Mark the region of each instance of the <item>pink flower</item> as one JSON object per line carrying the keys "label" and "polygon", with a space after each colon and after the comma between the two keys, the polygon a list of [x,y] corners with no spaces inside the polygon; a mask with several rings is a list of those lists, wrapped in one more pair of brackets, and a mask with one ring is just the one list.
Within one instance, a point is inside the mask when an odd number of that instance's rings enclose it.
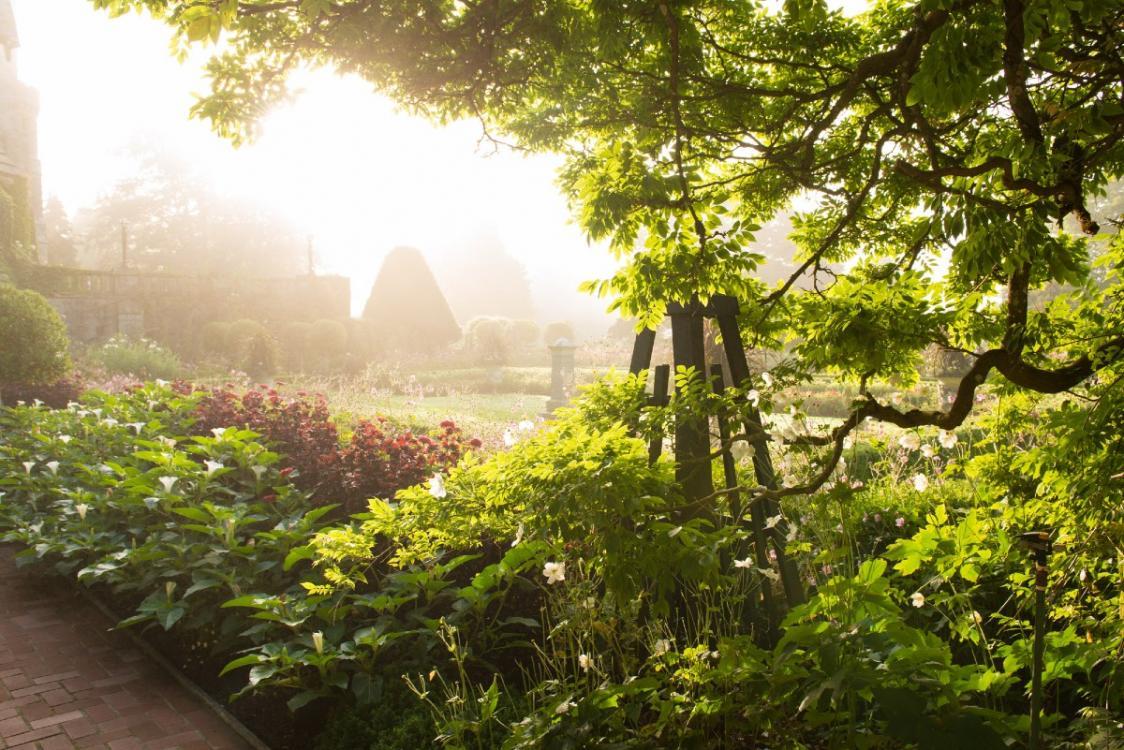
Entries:
{"label": "pink flower", "polygon": [[895,525],[899,528],[903,528],[905,525],[905,521],[904,517],[898,517],[895,521]]}

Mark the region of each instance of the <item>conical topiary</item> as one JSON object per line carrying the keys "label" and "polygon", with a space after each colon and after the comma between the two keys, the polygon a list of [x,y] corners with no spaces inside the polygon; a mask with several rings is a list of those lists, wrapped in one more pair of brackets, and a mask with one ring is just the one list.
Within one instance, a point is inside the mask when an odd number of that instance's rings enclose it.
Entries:
{"label": "conical topiary", "polygon": [[396,247],[387,256],[375,281],[362,317],[370,323],[379,342],[387,349],[423,353],[439,350],[457,341],[461,335],[461,330],[422,253],[418,249],[407,247]]}

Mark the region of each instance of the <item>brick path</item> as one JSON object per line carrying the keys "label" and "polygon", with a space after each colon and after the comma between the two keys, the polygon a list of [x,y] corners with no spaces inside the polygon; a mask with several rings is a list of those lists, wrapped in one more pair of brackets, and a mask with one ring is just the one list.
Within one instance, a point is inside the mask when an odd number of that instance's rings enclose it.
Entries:
{"label": "brick path", "polygon": [[40,578],[27,570],[16,570],[11,549],[0,545],[0,750],[68,750],[75,747],[126,750],[247,748],[248,744],[199,701],[135,648],[123,634],[107,630],[110,625],[100,611],[58,581]]}

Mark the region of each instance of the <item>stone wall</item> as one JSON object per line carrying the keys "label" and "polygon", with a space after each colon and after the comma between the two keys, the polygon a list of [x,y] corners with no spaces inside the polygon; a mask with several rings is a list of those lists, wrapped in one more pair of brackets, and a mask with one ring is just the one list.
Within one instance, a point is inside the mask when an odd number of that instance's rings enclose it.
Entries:
{"label": "stone wall", "polygon": [[119,333],[135,337],[143,336],[173,344],[177,348],[193,352],[198,346],[201,329],[209,322],[249,318],[274,326],[289,322],[328,319],[340,320],[350,318],[350,280],[340,276],[309,276],[278,278],[253,278],[197,277],[123,271],[110,272],[31,265],[20,270],[20,284],[42,293],[63,316],[73,341],[92,344]]}

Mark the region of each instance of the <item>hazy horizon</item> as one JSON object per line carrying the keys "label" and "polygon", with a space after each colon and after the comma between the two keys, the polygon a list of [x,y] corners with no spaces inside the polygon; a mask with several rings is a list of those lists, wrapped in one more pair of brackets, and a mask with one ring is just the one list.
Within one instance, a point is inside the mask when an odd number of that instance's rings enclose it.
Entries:
{"label": "hazy horizon", "polygon": [[572,320],[584,336],[598,336],[613,320],[602,313],[606,303],[577,292],[580,281],[609,274],[614,264],[606,250],[589,246],[580,230],[569,222],[568,211],[554,184],[554,157],[526,156],[479,147],[480,125],[465,121],[442,128],[400,112],[361,80],[320,71],[299,75],[301,94],[265,117],[258,141],[237,150],[211,132],[205,123],[187,119],[194,94],[206,88],[198,59],[179,65],[168,52],[169,29],[151,18],[129,15],[115,20],[83,0],[12,0],[21,38],[18,60],[21,80],[39,90],[39,146],[45,197],[57,197],[72,218],[92,206],[135,167],[126,151],[138,142],[157,140],[165,150],[188,159],[217,192],[238,200],[250,200],[285,217],[295,230],[314,239],[318,271],[351,277],[353,314],[361,310],[383,258],[396,245],[420,248],[445,286],[458,283],[438,268],[484,238],[497,243],[525,266],[538,321]]}

